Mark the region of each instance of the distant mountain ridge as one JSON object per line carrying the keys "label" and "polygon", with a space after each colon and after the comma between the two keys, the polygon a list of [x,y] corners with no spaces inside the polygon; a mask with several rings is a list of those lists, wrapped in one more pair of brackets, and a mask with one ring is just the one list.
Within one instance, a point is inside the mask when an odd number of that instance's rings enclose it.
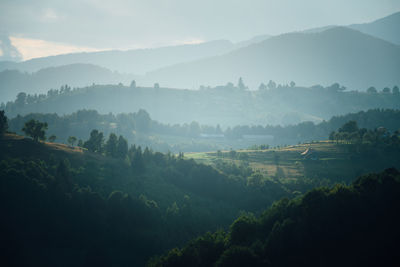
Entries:
{"label": "distant mountain ridge", "polygon": [[360,31],[393,43],[399,45],[400,45],[400,12],[398,12],[380,19],[374,21],[370,23],[358,24],[349,25],[350,28]]}
{"label": "distant mountain ridge", "polygon": [[[30,72],[34,72],[44,68],[79,63],[92,64],[101,66],[111,70],[126,73],[143,74],[150,71],[175,64],[227,53],[233,50],[263,41],[271,37],[271,35],[263,34],[234,44],[227,40],[218,40],[197,44],[178,45],[147,49],[136,49],[123,51],[119,50],[114,50],[94,52],[73,53],[32,59],[18,63],[10,61],[0,61],[0,71],[7,69],[15,69]],[[347,25],[345,26],[396,44],[400,44],[400,11],[383,18],[368,23]],[[313,28],[302,32],[309,33],[321,32],[331,28],[337,27],[337,25],[328,25],[328,26]]]}
{"label": "distant mountain ridge", "polygon": [[235,48],[234,44],[226,40],[219,40],[196,44],[171,46],[148,49],[136,49],[123,51],[119,50],[115,50],[96,52],[90,52],[76,53],[53,56],[32,59],[18,63],[12,62],[0,62],[0,70],[11,69],[17,69],[22,71],[33,72],[37,71],[43,68],[80,63],[97,65],[115,71],[126,73],[143,74],[148,71],[174,64],[206,57],[218,55]]}
{"label": "distant mountain ridge", "polygon": [[35,72],[43,68],[54,67],[80,63],[97,65],[120,73],[143,74],[150,71],[175,64],[204,58],[224,54],[239,48],[260,42],[270,37],[270,35],[260,35],[238,43],[233,43],[227,40],[217,40],[202,43],[160,47],[158,48],[123,50],[112,50],[96,52],[87,52],[64,54],[60,55],[37,58],[21,62],[5,61],[0,61],[0,71],[7,70],[19,70],[25,72]]}
{"label": "distant mountain ridge", "polygon": [[254,44],[264,41],[269,38],[273,36],[271,35],[266,34],[262,35],[258,35],[253,37],[253,38],[239,42],[235,44],[235,49],[236,49],[248,46]]}
{"label": "distant mountain ridge", "polygon": [[[398,12],[385,17],[368,23],[357,24],[353,24],[345,26],[346,27],[362,32],[395,44],[400,45],[400,12]],[[304,33],[315,33],[324,31],[333,28],[338,27],[338,25],[329,25],[327,26],[313,28],[302,31]]]}
{"label": "distant mountain ridge", "polygon": [[254,90],[262,82],[266,82],[271,79],[280,83],[288,83],[292,80],[299,84],[309,86],[316,84],[328,85],[337,82],[350,88],[364,90],[370,86],[384,87],[400,84],[400,47],[391,43],[346,27],[335,27],[322,32],[312,33],[290,33],[269,38],[264,41],[244,47],[223,55],[168,67],[150,73],[146,78],[151,80],[158,81],[167,86],[186,87],[192,86],[224,84],[228,81],[235,81],[241,76]]}
{"label": "distant mountain ridge", "polygon": [[[383,87],[399,84],[399,52],[400,36],[400,11],[384,18],[368,23],[351,25],[347,28],[332,26],[311,29],[301,32],[283,34],[278,36],[260,35],[248,40],[236,43],[225,40],[220,40],[197,44],[122,51],[110,51],[68,54],[34,59],[22,62],[0,61],[0,99],[4,101],[13,100],[18,92],[40,93],[67,83],[73,86],[85,86],[92,83],[102,84],[113,83],[128,83],[134,78],[143,86],[151,86],[156,82],[168,87],[196,89],[201,85],[214,86],[236,81],[242,76],[251,89],[257,89],[260,83],[273,80],[279,83],[288,83],[292,80],[303,86],[321,84],[325,86],[338,82],[352,90],[357,89],[364,90],[370,86]],[[48,70],[42,72],[41,79],[31,79],[36,71],[55,67],[58,79],[44,75]],[[66,65],[81,66],[75,75],[71,75],[71,67],[61,67]],[[19,69],[20,73],[10,71]]]}
{"label": "distant mountain ridge", "polygon": [[311,86],[317,84],[327,86],[337,82],[351,90],[365,90],[372,85],[380,89],[387,87],[391,88],[395,85],[400,85],[400,47],[384,40],[344,27],[335,27],[322,32],[308,33],[290,33],[274,37],[270,37],[263,41],[254,43],[221,55],[173,65],[150,72],[144,76],[113,72],[105,68],[89,64],[75,64],[49,68],[30,74],[17,71],[6,71],[0,72],[0,100],[4,102],[15,99],[18,92],[35,93],[43,93],[52,88],[56,89],[65,84],[75,87],[81,87],[93,84],[116,84],[121,83],[128,85],[134,78],[140,86],[151,86],[155,83],[160,83],[162,87],[198,89],[201,85],[214,86],[237,81],[239,77],[243,77],[245,83],[251,89],[257,89],[261,82],[267,83],[270,79],[281,84],[287,84],[293,81],[302,86]]}
{"label": "distant mountain ridge", "polygon": [[28,73],[15,70],[7,70],[0,72],[0,102],[5,102],[10,100],[14,100],[16,96],[19,92],[23,92],[32,94],[37,93],[45,93],[50,89],[58,89],[63,85],[67,84],[72,87],[85,86],[96,84],[114,84],[122,82],[130,82],[134,77],[131,75],[125,75],[111,71],[105,68],[90,64],[72,64],[62,66],[45,68],[33,73]]}

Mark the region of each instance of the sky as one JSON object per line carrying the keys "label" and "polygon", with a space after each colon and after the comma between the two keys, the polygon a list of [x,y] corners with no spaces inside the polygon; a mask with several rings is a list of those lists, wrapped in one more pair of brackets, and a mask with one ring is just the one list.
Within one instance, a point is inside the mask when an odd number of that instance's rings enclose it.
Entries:
{"label": "sky", "polygon": [[235,42],[245,40],[257,35],[266,34],[276,35],[282,33],[329,25],[344,25],[369,22],[391,14],[400,11],[400,0],[111,0],[34,0],[0,0],[0,60],[25,60],[37,57],[83,51],[96,51],[114,49],[122,50],[202,42],[212,40],[227,39]]}

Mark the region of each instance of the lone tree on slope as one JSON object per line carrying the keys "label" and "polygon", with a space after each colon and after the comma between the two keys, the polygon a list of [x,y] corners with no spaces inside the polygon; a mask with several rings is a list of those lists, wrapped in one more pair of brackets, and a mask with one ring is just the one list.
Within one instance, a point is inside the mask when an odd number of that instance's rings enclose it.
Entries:
{"label": "lone tree on slope", "polygon": [[26,122],[24,127],[22,130],[26,135],[32,137],[36,143],[37,142],[40,140],[44,140],[46,139],[45,134],[46,129],[47,131],[48,125],[46,122],[40,122],[36,120],[32,119],[30,121]]}

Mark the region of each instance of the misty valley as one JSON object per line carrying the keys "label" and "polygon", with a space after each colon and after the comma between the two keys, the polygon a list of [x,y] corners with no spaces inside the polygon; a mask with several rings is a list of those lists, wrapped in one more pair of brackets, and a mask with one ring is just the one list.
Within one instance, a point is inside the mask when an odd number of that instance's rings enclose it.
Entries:
{"label": "misty valley", "polygon": [[[311,27],[302,30],[260,35],[238,41],[208,39],[199,43],[190,43],[124,50],[112,49],[103,51],[58,53],[23,60],[19,57],[28,51],[10,35],[0,40],[0,252],[2,266],[199,266],[399,266],[398,249],[400,231],[400,11],[371,22],[341,26]],[[45,51],[52,51],[49,43],[32,41],[29,51],[38,53],[40,45],[46,44]],[[47,10],[46,19],[55,20],[55,15]],[[108,6],[101,11],[104,16],[112,8]],[[123,8],[113,15],[124,16]],[[56,48],[71,49],[60,43]],[[125,7],[121,2],[114,6]]]}

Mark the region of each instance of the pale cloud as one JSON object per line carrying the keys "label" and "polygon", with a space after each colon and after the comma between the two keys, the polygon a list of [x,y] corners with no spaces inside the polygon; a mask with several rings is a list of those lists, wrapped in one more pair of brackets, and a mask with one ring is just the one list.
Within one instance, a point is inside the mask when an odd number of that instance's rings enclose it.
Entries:
{"label": "pale cloud", "polygon": [[201,38],[183,38],[185,39],[171,40],[170,40],[162,42],[158,42],[142,44],[137,46],[132,46],[127,49],[122,49],[124,50],[135,49],[152,48],[156,48],[168,46],[190,45],[205,43],[207,41]]}
{"label": "pale cloud", "polygon": [[[0,49],[0,57],[4,56],[3,55],[3,52],[1,48]],[[0,44],[1,44],[1,43],[0,42]]]}
{"label": "pale cloud", "polygon": [[177,45],[184,44],[200,44],[205,42],[205,40],[203,39],[193,38],[189,38],[191,39],[186,39],[179,41],[176,42]]}
{"label": "pale cloud", "polygon": [[[124,49],[128,47],[151,46],[155,44],[164,44],[182,40],[189,36],[199,37],[205,40],[227,39],[233,41],[240,41],[251,38],[256,35],[269,34],[273,35],[327,25],[345,25],[372,21],[400,10],[400,0],[303,0],[299,1],[291,0],[175,0],[71,0],[65,1],[43,0],[0,0],[0,32],[7,35],[30,38],[80,46],[102,48]],[[8,54],[4,48],[3,53]]]}
{"label": "pale cloud", "polygon": [[269,34],[273,35],[327,25],[345,25],[372,21],[400,10],[400,0],[304,0],[300,1],[288,0],[180,0],[71,0],[65,1],[43,0],[0,0],[0,39],[6,42],[9,36],[13,36],[13,42],[18,50],[8,45],[2,45],[3,56],[1,60],[20,60],[18,49],[24,60],[37,57],[84,51],[95,51],[107,49],[122,49],[149,48],[172,45],[200,43],[206,41],[225,39],[236,42],[252,38],[257,35]]}
{"label": "pale cloud", "polygon": [[[13,46],[18,50],[22,57],[22,60],[27,60],[35,58],[45,57],[71,53],[86,52],[93,52],[109,50],[110,49],[101,49],[90,47],[80,46],[76,46],[68,44],[59,43],[46,41],[46,40],[33,39],[20,37],[10,36],[9,38]],[[189,44],[198,44],[206,42],[204,39],[196,38],[186,38],[186,39],[164,42],[149,44],[145,44],[133,46],[122,48],[122,50],[138,49],[149,48],[153,48],[165,46],[171,46]],[[2,54],[0,51],[0,57]]]}
{"label": "pale cloud", "polygon": [[45,10],[44,8],[43,19],[43,20],[51,22],[52,21],[54,21],[58,19],[59,17],[54,9],[50,8],[46,8]]}
{"label": "pale cloud", "polygon": [[22,56],[23,60],[29,60],[29,59],[56,55],[72,53],[83,52],[92,52],[104,50],[90,47],[76,46],[67,44],[51,42],[43,40],[25,38],[10,36],[10,39],[13,46],[16,47]]}

